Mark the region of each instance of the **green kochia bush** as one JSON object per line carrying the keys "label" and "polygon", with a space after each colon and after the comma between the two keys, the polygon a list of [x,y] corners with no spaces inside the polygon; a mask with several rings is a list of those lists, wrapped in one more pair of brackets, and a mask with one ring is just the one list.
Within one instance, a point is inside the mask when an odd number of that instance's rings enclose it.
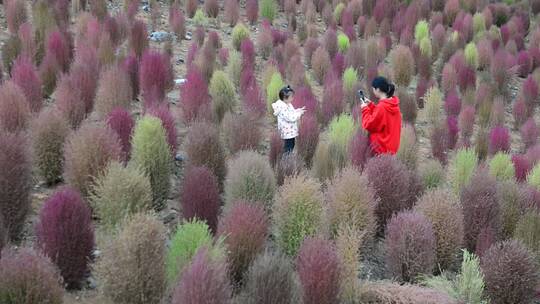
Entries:
{"label": "green kochia bush", "polygon": [[132,153],[131,164],[140,168],[149,177],[152,190],[152,198],[154,203],[154,207],[159,208],[163,202],[167,199],[169,193],[170,183],[169,179],[172,169],[172,158],[170,152],[170,148],[167,142],[165,131],[159,119],[154,117],[146,116],[137,122],[132,140]]}
{"label": "green kochia bush", "polygon": [[81,192],[82,196],[87,196],[91,187],[95,181],[95,178],[100,175],[107,166],[109,162],[114,160],[121,161],[122,157],[122,150],[120,142],[115,132],[109,128],[99,123],[93,123],[89,122],[84,124],[67,138],[64,151],[65,166],[64,169],[64,177],[67,182]]}
{"label": "green kochia bush", "polygon": [[529,173],[527,177],[527,183],[534,187],[538,190],[540,191],[540,164],[537,164]]}
{"label": "green kochia bush", "polygon": [[478,162],[478,158],[474,150],[468,149],[459,149],[453,159],[452,158],[448,167],[449,177],[449,182],[452,188],[456,194],[460,194],[463,187],[467,186],[469,182],[472,177],[475,170]]}
{"label": "green kochia bush", "polygon": [[[232,40],[233,46],[236,51],[240,51],[240,47],[242,42],[244,39],[249,38],[249,30],[243,23],[239,23],[233,28],[232,33]],[[275,1],[273,0],[268,0],[271,1]]]}
{"label": "green kochia bush", "polygon": [[228,173],[225,182],[225,196],[226,204],[229,205],[237,200],[244,200],[262,203],[266,209],[270,209],[276,188],[276,182],[274,173],[266,157],[254,151],[242,151],[229,163]]}
{"label": "green kochia bush", "polygon": [[64,143],[69,131],[69,123],[61,116],[59,112],[49,109],[44,109],[39,115],[31,124],[31,130],[33,154],[34,161],[38,170],[39,174],[48,184],[52,184],[58,181],[62,174],[64,161],[63,156],[63,151]]}
{"label": "green kochia bush", "polygon": [[427,160],[421,163],[419,169],[419,174],[423,183],[424,188],[426,189],[436,188],[440,186],[444,183],[445,179],[446,171],[438,160],[434,159],[430,160]]}
{"label": "green kochia bush", "polygon": [[277,14],[277,4],[275,0],[262,0],[259,4],[259,14],[261,18],[265,18],[266,19],[271,23],[272,23]]}
{"label": "green kochia bush", "polygon": [[279,190],[273,208],[273,219],[275,231],[274,233],[278,246],[287,254],[294,256],[305,237],[315,235],[321,226],[323,218],[323,196],[321,192],[319,183],[303,174],[287,179],[284,184]]}
{"label": "green kochia bush", "polygon": [[225,72],[218,70],[214,72],[210,81],[209,90],[210,94],[212,98],[212,109],[214,118],[217,122],[221,122],[226,112],[233,112],[236,105],[236,96],[234,86],[229,79]]}
{"label": "green kochia bush", "polygon": [[182,272],[186,265],[188,265],[193,257],[201,247],[205,246],[211,249],[212,255],[219,256],[220,252],[218,247],[213,248],[213,240],[210,229],[207,224],[201,221],[194,219],[194,220],[184,222],[178,226],[176,231],[172,237],[166,260],[166,273],[169,284],[174,283]]}
{"label": "green kochia bush", "polygon": [[429,25],[427,21],[425,20],[419,20],[415,27],[415,31],[414,35],[416,43],[419,45],[423,38],[429,38],[430,34],[429,31]]}
{"label": "green kochia bush", "polygon": [[329,148],[333,157],[336,168],[343,168],[347,164],[349,152],[348,148],[349,144],[357,129],[357,125],[351,116],[346,114],[343,114],[331,120],[328,128]]}
{"label": "green kochia bush", "polygon": [[480,262],[478,257],[465,250],[463,252],[463,260],[460,272],[455,279],[451,280],[445,275],[434,277],[429,277],[424,280],[424,284],[431,288],[445,292],[460,303],[481,304],[487,304],[484,294],[484,277],[480,268]]}
{"label": "green kochia bush", "polygon": [[511,156],[507,154],[502,152],[498,152],[489,162],[489,171],[490,175],[494,177],[499,181],[509,181],[514,179],[515,175],[515,171]]}
{"label": "green kochia bush", "polygon": [[50,304],[62,304],[64,291],[61,284],[62,280],[57,270],[48,258],[33,250],[28,248],[20,248],[19,250],[11,249],[4,250],[0,262],[0,303],[7,304],[41,304],[45,303]]}
{"label": "green kochia bush", "polygon": [[514,232],[514,238],[521,241],[525,246],[535,254],[537,262],[540,262],[540,214],[536,211],[528,211],[519,221]]}
{"label": "green kochia bush", "polygon": [[146,211],[152,209],[152,190],[149,179],[140,169],[132,165],[125,167],[120,163],[116,162],[111,162],[103,174],[97,178],[90,197],[92,208],[99,219],[101,225],[106,229],[113,229],[125,219],[137,213]]}
{"label": "green kochia bush", "polygon": [[165,267],[165,227],[155,216],[140,213],[124,224],[117,237],[107,242],[103,249],[102,257],[96,267],[96,274],[99,279],[101,289],[105,295],[116,303],[135,304],[156,304],[160,302],[166,288]]}
{"label": "green kochia bush", "polygon": [[283,80],[281,75],[277,72],[276,72],[272,74],[270,81],[266,89],[267,102],[268,112],[272,112],[271,108],[271,104],[276,101],[279,97],[278,95],[279,91],[285,84]]}
{"label": "green kochia bush", "polygon": [[348,36],[342,33],[339,33],[337,37],[338,48],[341,53],[346,53],[350,45],[350,42]]}

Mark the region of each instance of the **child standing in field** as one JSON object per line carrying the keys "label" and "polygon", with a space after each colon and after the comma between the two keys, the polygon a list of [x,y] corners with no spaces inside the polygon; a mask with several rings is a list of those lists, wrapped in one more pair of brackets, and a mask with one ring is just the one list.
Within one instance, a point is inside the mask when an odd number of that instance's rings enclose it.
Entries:
{"label": "child standing in field", "polygon": [[281,137],[284,141],[284,153],[286,154],[293,151],[295,144],[295,139],[298,135],[298,121],[305,112],[305,107],[295,109],[292,103],[294,92],[290,86],[286,86],[279,91],[279,100],[272,104],[274,114],[277,118],[278,126],[278,131]]}

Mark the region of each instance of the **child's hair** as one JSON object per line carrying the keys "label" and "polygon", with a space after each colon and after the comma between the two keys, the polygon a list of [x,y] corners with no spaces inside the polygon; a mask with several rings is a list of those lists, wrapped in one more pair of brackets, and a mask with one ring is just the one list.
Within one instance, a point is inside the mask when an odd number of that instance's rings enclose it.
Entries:
{"label": "child's hair", "polygon": [[377,76],[372,82],[372,87],[378,89],[383,92],[389,97],[393,97],[395,89],[395,85],[391,83],[385,78],[381,76]]}
{"label": "child's hair", "polygon": [[279,99],[283,101],[285,99],[286,95],[287,97],[293,94],[294,92],[294,90],[289,86],[291,85],[287,85],[287,86],[282,88],[279,92]]}

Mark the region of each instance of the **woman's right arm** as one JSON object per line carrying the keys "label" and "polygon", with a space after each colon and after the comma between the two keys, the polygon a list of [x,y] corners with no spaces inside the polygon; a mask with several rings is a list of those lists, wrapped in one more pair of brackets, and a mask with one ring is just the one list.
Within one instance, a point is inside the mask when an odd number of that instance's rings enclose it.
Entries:
{"label": "woman's right arm", "polygon": [[376,107],[373,103],[369,103],[368,105],[362,108],[362,124],[363,128],[369,132],[380,132],[384,127],[382,119],[384,114],[381,112],[385,110],[380,107]]}

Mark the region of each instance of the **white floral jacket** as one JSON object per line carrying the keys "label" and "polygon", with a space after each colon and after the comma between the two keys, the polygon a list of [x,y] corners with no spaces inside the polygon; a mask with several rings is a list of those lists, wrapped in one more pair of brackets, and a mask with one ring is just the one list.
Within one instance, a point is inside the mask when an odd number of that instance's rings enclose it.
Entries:
{"label": "white floral jacket", "polygon": [[294,138],[298,136],[298,121],[301,116],[301,112],[299,109],[295,109],[292,104],[288,104],[281,100],[277,100],[272,106],[274,114],[277,118],[278,124],[278,130],[282,139],[289,139]]}

